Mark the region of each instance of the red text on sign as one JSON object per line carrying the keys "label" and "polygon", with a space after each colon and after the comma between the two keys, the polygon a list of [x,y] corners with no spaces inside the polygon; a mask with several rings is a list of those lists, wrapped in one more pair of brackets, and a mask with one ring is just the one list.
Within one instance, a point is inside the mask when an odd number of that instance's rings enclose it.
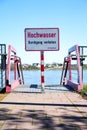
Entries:
{"label": "red text on sign", "polygon": [[28,35],[26,35],[30,38],[55,38],[56,37],[56,33],[37,33],[39,32],[34,33],[28,32]]}

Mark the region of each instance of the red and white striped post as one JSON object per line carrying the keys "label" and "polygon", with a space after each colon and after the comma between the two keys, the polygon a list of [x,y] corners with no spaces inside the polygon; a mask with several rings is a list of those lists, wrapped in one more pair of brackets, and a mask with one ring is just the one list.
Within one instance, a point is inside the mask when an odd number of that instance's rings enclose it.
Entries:
{"label": "red and white striped post", "polygon": [[44,90],[44,51],[41,51],[41,86],[43,92]]}

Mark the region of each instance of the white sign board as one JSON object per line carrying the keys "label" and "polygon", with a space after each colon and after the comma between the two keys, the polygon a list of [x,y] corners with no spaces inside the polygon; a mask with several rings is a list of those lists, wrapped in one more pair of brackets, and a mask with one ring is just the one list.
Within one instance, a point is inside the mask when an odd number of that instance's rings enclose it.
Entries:
{"label": "white sign board", "polygon": [[59,49],[59,28],[25,28],[25,50],[28,51],[58,51]]}

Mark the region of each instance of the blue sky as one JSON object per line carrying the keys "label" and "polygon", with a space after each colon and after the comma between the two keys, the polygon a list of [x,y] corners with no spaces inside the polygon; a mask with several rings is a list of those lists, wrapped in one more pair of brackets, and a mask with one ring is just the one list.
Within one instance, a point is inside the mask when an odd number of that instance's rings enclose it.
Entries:
{"label": "blue sky", "polygon": [[8,46],[10,43],[17,51],[18,56],[20,56],[22,60],[22,63],[26,63],[30,64],[36,62],[40,62],[40,52],[27,52],[25,51],[24,42],[24,29],[27,28],[47,28],[58,27],[60,30],[60,51],[56,52],[55,51],[45,52],[45,63],[49,63],[56,62],[61,63],[63,62],[63,58],[67,55],[68,49],[72,46],[76,44],[81,45],[87,45],[87,0],[0,0],[0,44],[5,44]]}

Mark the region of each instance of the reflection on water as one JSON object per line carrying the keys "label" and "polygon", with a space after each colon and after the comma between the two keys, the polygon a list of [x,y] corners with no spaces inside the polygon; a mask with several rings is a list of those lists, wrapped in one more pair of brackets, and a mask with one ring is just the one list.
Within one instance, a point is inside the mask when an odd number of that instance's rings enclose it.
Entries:
{"label": "reflection on water", "polygon": [[[44,72],[45,80],[45,85],[53,85],[60,84],[61,75],[62,71],[60,70],[47,70]],[[27,71],[23,71],[24,76],[25,84],[41,84],[41,74],[40,70],[25,70]],[[87,70],[84,70],[83,75],[83,83],[87,83]],[[76,81],[77,79],[77,72],[74,70],[72,73],[73,80]],[[13,78],[13,71],[11,71],[11,76],[10,77],[12,78],[10,78],[12,82]]]}

